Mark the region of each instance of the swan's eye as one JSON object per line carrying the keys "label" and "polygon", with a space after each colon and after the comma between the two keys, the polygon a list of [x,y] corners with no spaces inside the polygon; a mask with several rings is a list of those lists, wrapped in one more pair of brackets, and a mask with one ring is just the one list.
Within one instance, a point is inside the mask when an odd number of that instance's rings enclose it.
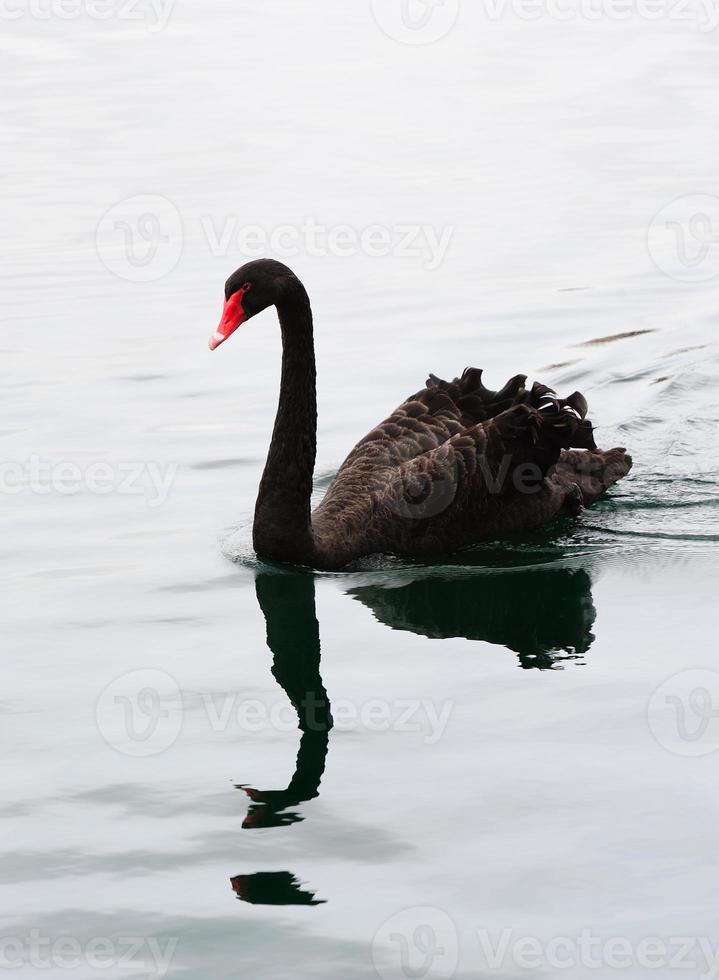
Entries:
{"label": "swan's eye", "polygon": [[245,283],[242,287],[242,291],[245,293],[248,292],[252,288],[252,284],[248,282],[249,283]]}

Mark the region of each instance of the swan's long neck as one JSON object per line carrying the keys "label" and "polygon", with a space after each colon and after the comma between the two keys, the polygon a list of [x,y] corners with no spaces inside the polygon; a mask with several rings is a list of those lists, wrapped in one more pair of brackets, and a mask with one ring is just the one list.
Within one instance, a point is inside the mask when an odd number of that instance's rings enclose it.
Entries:
{"label": "swan's long neck", "polygon": [[291,290],[277,305],[282,334],[283,355],[279,403],[268,457],[260,485],[255,512],[253,537],[255,550],[264,557],[299,564],[311,564],[313,545],[310,515],[310,502],[316,453],[316,373],[314,349],[312,311],[307,293],[297,280]]}

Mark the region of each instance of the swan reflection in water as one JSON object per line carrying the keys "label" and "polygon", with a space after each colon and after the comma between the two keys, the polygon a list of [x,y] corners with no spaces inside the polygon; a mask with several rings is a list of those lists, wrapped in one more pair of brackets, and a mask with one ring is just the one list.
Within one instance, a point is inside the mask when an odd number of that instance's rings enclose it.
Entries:
{"label": "swan reflection in water", "polygon": [[[494,568],[486,572],[446,578],[431,575],[392,587],[370,585],[352,588],[348,594],[368,607],[380,623],[396,629],[436,638],[462,637],[503,645],[517,654],[522,668],[547,670],[561,667],[563,661],[576,659],[589,650],[594,639],[591,631],[596,617],[587,570],[539,565],[526,567]],[[272,673],[297,712],[301,736],[294,774],[285,789],[263,790],[239,784],[251,801],[243,829],[273,828],[290,825],[304,819],[296,807],[317,797],[324,772],[330,731],[333,725],[330,702],[320,674],[321,654],[319,628],[315,608],[315,579],[311,573],[282,574],[261,571],[255,579],[256,595],[266,621],[267,643],[273,656]],[[289,871],[235,876],[231,881],[238,898],[253,904],[320,904]]]}
{"label": "swan reflection in water", "polygon": [[[333,724],[329,700],[320,675],[320,646],[319,625],[316,617],[314,577],[310,574],[279,574],[259,573],[255,580],[256,595],[266,621],[267,643],[273,656],[272,673],[297,712],[301,738],[294,773],[286,789],[262,790],[238,784],[252,801],[243,824],[243,829],[252,829],[287,826],[304,819],[294,808],[318,796],[327,754],[329,734]],[[231,881],[238,898],[252,904],[291,905],[314,905],[321,904],[289,871],[235,876]]]}
{"label": "swan reflection in water", "polygon": [[586,569],[536,565],[522,568],[494,568],[485,574],[449,578],[430,575],[393,588],[370,586],[357,587],[348,593],[370,609],[378,621],[392,628],[438,639],[463,638],[501,645],[516,653],[522,669],[562,669],[563,661],[580,659],[590,648],[594,640],[592,630],[596,617],[591,591],[591,579]]}

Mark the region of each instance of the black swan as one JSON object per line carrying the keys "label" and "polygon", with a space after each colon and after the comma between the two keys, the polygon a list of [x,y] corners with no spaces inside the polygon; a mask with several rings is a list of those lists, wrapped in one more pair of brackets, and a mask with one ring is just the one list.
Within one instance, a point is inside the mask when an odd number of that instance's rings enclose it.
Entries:
{"label": "black swan", "polygon": [[223,318],[208,344],[214,350],[247,320],[274,304],[277,309],[282,333],[283,353],[279,404],[265,469],[261,480],[254,517],[253,544],[258,555],[275,561],[335,571],[362,557],[380,553],[431,560],[473,544],[540,527],[562,512],[576,514],[629,472],[632,462],[622,447],[600,452],[595,446],[585,398],[577,392],[562,400],[543,383],[526,389],[524,375],[517,375],[496,393],[483,386],[481,369],[469,368],[451,383],[430,375],[426,387],[408,399],[357,444],[338,471],[318,508],[309,511],[316,451],[316,376],[311,305],[304,286],[289,268],[270,258],[248,262],[226,281]]}

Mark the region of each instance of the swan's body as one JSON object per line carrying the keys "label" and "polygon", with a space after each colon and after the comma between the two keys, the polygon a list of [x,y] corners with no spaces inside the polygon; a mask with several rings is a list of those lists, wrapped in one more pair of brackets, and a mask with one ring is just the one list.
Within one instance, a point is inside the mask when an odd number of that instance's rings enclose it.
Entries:
{"label": "swan's body", "polygon": [[523,374],[515,377],[498,393],[484,387],[479,369],[470,368],[451,384],[430,376],[426,387],[412,396],[357,444],[340,468],[318,508],[309,513],[316,448],[316,382],[311,307],[304,287],[288,268],[272,260],[260,260],[244,266],[227,281],[224,317],[209,346],[217,347],[243,322],[270,305],[277,305],[283,340],[282,378],[278,411],[255,511],[253,539],[257,554],[271,559],[324,569],[338,569],[365,555],[383,553],[431,559],[473,544],[542,526],[563,511],[576,513],[628,473],[632,462],[623,449],[596,450],[583,396],[576,393],[564,401],[540,383],[527,390]]}

